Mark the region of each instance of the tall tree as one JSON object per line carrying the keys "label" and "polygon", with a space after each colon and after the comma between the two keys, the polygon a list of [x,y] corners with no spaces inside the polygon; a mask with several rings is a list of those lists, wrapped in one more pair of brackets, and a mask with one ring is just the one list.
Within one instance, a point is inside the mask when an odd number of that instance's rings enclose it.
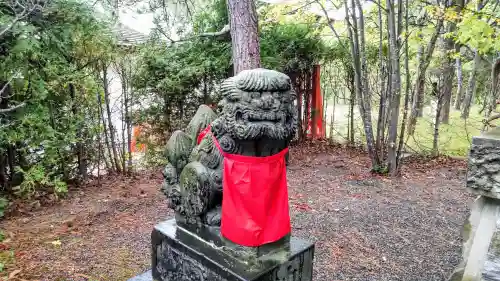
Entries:
{"label": "tall tree", "polygon": [[235,74],[247,69],[259,68],[261,64],[258,28],[258,20],[256,6],[254,0],[228,0],[228,7],[230,22],[230,32],[232,40],[232,57],[234,73]]}
{"label": "tall tree", "polygon": [[470,72],[468,85],[465,96],[463,102],[463,107],[461,115],[461,118],[466,119],[469,117],[470,108],[472,104],[472,102],[476,93],[477,87],[476,82],[478,70],[479,66],[481,62],[481,56],[478,51],[479,50],[474,50],[474,54],[473,67],[472,71]]}
{"label": "tall tree", "polygon": [[[449,120],[449,116],[451,101],[453,82],[453,58],[449,55],[454,49],[454,42],[452,37],[448,36],[444,40],[443,48],[444,58],[444,68],[442,73],[443,85],[443,91],[442,95],[443,103],[443,107],[439,108],[441,117],[443,123],[447,124]],[[446,33],[451,34],[453,33],[456,24],[452,21],[448,21],[446,28]],[[449,7],[454,4],[455,0],[451,0],[447,3]]]}
{"label": "tall tree", "polygon": [[[442,72],[443,80],[443,84],[442,103],[443,105],[441,114],[441,119],[444,124],[447,124],[449,121],[449,117],[451,105],[451,100],[453,87],[454,65],[454,60],[451,54],[458,49],[458,52],[460,47],[455,45],[452,34],[454,34],[456,27],[456,20],[450,20],[447,24],[446,31],[447,35],[444,42],[445,63],[443,73]],[[460,13],[464,5],[464,0],[447,0],[447,8],[453,8],[458,15]],[[461,79],[461,76],[456,78]],[[457,70],[457,74],[459,74],[458,69]],[[457,68],[459,65],[457,63]]]}
{"label": "tall tree", "polygon": [[498,103],[498,95],[500,88],[500,57],[498,57],[494,62],[492,65],[491,78],[491,87],[488,100],[487,101],[487,108],[485,114],[486,117],[489,117],[496,107]]}
{"label": "tall tree", "polygon": [[371,97],[369,93],[368,76],[368,72],[366,62],[365,29],[364,17],[362,7],[359,1],[351,0],[349,5],[348,0],[344,0],[346,20],[348,26],[348,30],[350,47],[352,60],[352,64],[354,71],[354,79],[355,91],[358,98],[360,114],[362,118],[369,156],[372,163],[372,169],[376,170],[380,170],[380,159],[376,150],[373,129],[373,125],[371,115]]}
{"label": "tall tree", "polygon": [[440,14],[438,17],[437,24],[435,30],[430,39],[426,47],[424,54],[419,57],[416,82],[414,88],[412,109],[410,114],[408,128],[408,134],[413,135],[419,114],[423,109],[424,97],[424,88],[426,77],[427,70],[430,64],[436,43],[443,25],[444,19]]}
{"label": "tall tree", "polygon": [[396,22],[395,5],[392,0],[387,0],[386,3],[388,10],[389,52],[389,56],[391,68],[391,94],[390,110],[391,114],[389,127],[388,166],[389,173],[394,176],[398,174],[398,159],[397,161],[398,151],[397,139],[398,131],[398,124],[400,112],[401,86],[400,57],[400,44],[398,39],[401,35],[402,29],[402,21],[403,7],[402,0],[398,0],[397,7],[398,5],[398,22]]}
{"label": "tall tree", "polygon": [[457,78],[457,92],[454,106],[456,110],[460,110],[462,106],[464,92],[463,83],[462,63],[460,46],[457,44],[456,48],[456,52],[458,53],[457,57],[455,61],[455,65]]}
{"label": "tall tree", "polygon": [[[463,102],[463,107],[461,115],[461,118],[466,119],[469,117],[470,108],[473,102],[476,93],[477,87],[476,82],[477,78],[477,74],[479,66],[482,60],[481,56],[478,45],[474,50],[473,68],[469,76],[468,86],[466,92]],[[479,14],[479,18],[481,18],[480,13],[485,6],[488,2],[483,3],[483,0],[478,0],[477,5],[477,13]]]}
{"label": "tall tree", "polygon": [[380,67],[379,74],[380,94],[379,109],[377,122],[376,139],[376,149],[378,153],[385,151],[384,143],[385,136],[386,122],[386,118],[388,113],[387,104],[387,98],[386,81],[388,76],[387,71],[386,63],[384,61],[384,46],[383,42],[384,38],[383,31],[382,5],[382,1],[380,0],[378,2],[378,14],[379,36],[379,61]]}

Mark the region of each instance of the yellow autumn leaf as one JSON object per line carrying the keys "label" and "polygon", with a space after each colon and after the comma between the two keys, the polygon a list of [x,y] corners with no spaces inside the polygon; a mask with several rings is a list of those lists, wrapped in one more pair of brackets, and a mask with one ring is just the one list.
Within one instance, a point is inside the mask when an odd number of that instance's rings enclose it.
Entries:
{"label": "yellow autumn leaf", "polygon": [[52,241],[51,244],[58,247],[62,245],[61,241],[59,240],[54,240],[56,241]]}

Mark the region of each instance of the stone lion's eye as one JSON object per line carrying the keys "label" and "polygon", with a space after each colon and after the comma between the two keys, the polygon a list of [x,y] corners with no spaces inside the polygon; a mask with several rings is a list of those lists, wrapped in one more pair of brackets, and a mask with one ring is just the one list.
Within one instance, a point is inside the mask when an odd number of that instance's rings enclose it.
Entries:
{"label": "stone lion's eye", "polygon": [[242,92],[241,95],[241,101],[248,102],[250,102],[252,98],[250,94],[247,92]]}
{"label": "stone lion's eye", "polygon": [[259,92],[252,92],[251,97],[254,99],[260,98],[260,96],[261,96]]}

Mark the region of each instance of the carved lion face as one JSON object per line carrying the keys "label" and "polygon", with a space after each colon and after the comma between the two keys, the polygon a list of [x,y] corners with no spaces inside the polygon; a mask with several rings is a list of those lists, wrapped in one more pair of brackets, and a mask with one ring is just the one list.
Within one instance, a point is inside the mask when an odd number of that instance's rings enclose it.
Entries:
{"label": "carved lion face", "polygon": [[281,140],[288,140],[294,137],[297,126],[297,118],[296,107],[294,106],[295,94],[291,86],[290,79],[287,75],[279,72],[265,69],[254,69],[241,72],[234,77],[227,79],[222,86],[222,94],[223,98],[219,104],[221,113],[220,117],[213,122],[212,129],[216,135],[220,133],[229,135],[236,140],[253,140],[264,137]]}

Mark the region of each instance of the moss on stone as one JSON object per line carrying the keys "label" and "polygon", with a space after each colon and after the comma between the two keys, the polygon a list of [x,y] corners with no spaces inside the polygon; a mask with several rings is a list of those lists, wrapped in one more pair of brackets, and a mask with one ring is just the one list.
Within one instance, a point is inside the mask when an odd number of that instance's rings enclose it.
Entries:
{"label": "moss on stone", "polygon": [[195,146],[197,138],[201,131],[208,127],[211,122],[216,119],[216,115],[210,107],[206,105],[200,105],[197,111],[194,116],[191,120],[186,129],[187,134],[188,134],[192,141],[192,145]]}
{"label": "moss on stone", "polygon": [[179,130],[174,132],[170,138],[167,143],[166,150],[167,157],[169,162],[175,167],[178,173],[180,173],[183,167],[187,164],[189,156],[191,153],[193,147],[192,145],[192,141],[188,134],[187,134]]}
{"label": "moss on stone", "polygon": [[463,229],[463,235],[464,241],[466,241],[470,239],[472,228],[472,226],[469,220],[470,219],[467,219],[464,224]]}

